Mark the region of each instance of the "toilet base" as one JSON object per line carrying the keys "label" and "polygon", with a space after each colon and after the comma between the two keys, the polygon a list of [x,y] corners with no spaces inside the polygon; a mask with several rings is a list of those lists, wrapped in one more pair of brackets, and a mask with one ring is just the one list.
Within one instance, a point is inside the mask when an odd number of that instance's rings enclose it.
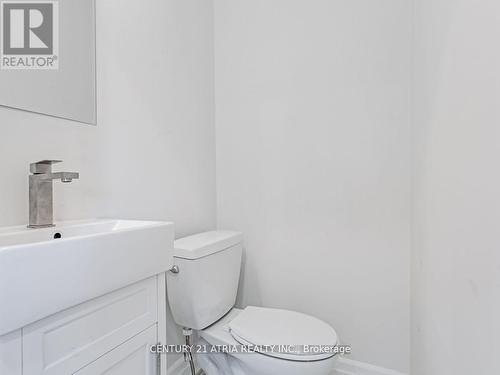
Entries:
{"label": "toilet base", "polygon": [[[260,354],[246,354],[232,355],[224,353],[204,353],[197,355],[196,359],[199,367],[203,370],[206,375],[306,375],[330,375],[336,360],[335,356],[321,361],[309,362],[296,362],[284,360],[277,360],[274,358]],[[201,338],[200,345],[211,345]]]}

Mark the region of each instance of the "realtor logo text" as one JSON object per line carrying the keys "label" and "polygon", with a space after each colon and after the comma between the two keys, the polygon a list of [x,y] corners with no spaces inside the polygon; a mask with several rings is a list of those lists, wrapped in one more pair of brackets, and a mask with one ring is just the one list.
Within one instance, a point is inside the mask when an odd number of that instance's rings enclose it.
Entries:
{"label": "realtor logo text", "polygon": [[29,70],[46,69],[58,69],[59,65],[58,52],[59,43],[58,36],[59,17],[57,1],[36,1],[25,2],[4,0],[0,2],[1,41],[0,54],[0,69],[7,69]]}

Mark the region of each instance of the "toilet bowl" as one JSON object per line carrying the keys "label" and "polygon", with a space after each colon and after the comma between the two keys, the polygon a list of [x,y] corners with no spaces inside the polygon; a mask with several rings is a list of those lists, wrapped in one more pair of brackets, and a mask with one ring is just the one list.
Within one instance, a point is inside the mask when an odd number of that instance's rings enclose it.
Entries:
{"label": "toilet bowl", "polygon": [[[270,347],[268,352],[262,353],[256,351],[249,353],[242,352],[241,349],[234,353],[199,353],[196,359],[207,375],[330,375],[337,357],[333,353],[316,354],[284,353]],[[267,335],[261,336],[268,344],[251,344],[239,336],[232,327],[234,321],[250,310],[256,308],[250,307],[244,310],[234,308],[218,322],[199,332],[201,339],[199,344],[209,351],[211,347],[238,348],[243,344],[249,347],[253,345],[273,345],[284,332],[269,331]],[[319,320],[315,323],[314,318],[303,315],[304,321],[300,321],[300,317],[295,317],[295,322],[299,335],[308,331],[311,338],[318,334],[316,342],[327,339],[330,345],[336,345],[338,340],[334,330]],[[286,320],[290,312],[282,310],[264,309],[258,312],[264,317],[268,312],[278,319],[282,312],[284,320],[275,321],[271,318],[262,323],[257,320],[249,322],[249,326],[265,326],[275,324],[284,328],[287,324]],[[326,325],[326,331],[316,331],[321,325]],[[248,319],[252,319],[249,314]],[[290,336],[294,336],[292,331]]]}
{"label": "toilet bowl", "polygon": [[174,242],[174,254],[175,272],[169,273],[167,279],[168,298],[174,320],[179,326],[196,330],[201,338],[196,351],[197,361],[207,375],[329,375],[334,367],[335,349],[338,344],[338,338],[334,329],[325,322],[308,315],[292,311],[250,306],[242,310],[234,308],[239,281],[242,253],[242,233],[227,231],[211,231],[183,238]]}

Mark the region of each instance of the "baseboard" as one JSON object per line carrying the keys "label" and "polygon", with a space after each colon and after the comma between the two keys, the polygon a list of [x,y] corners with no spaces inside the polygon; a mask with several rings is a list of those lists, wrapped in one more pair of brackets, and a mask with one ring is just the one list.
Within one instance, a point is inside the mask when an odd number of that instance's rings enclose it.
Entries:
{"label": "baseboard", "polygon": [[[396,371],[376,366],[357,361],[352,360],[342,357],[337,360],[335,370],[332,375],[408,375],[403,373]],[[184,362],[183,358],[179,358],[168,370],[168,375],[190,375],[190,371],[186,362]]]}
{"label": "baseboard", "polygon": [[403,373],[396,371],[384,368],[345,358],[346,357],[340,357],[337,361],[334,373],[331,375],[408,375]]}

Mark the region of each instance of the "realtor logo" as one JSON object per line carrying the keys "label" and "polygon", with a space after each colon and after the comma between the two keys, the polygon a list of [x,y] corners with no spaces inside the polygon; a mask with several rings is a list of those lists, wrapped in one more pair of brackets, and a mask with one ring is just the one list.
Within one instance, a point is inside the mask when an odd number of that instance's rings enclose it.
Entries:
{"label": "realtor logo", "polygon": [[26,2],[6,0],[0,2],[1,10],[1,34],[0,69],[58,69],[58,1],[35,1]]}

